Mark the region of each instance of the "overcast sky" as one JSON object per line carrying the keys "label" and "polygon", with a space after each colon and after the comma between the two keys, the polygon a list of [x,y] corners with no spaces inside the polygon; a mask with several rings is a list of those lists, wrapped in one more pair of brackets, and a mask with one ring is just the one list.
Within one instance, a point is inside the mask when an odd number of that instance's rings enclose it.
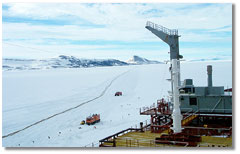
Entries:
{"label": "overcast sky", "polygon": [[186,60],[206,58],[232,59],[232,4],[203,4],[149,3],[124,4],[96,3],[87,4],[75,3],[4,3],[2,6],[3,50],[3,58],[43,58],[56,57],[62,54],[74,56],[82,58],[98,58],[102,59],[109,58],[113,58],[121,60],[126,60],[135,55],[141,56],[146,58],[160,61],[169,59],[169,46],[163,42],[153,34],[145,28],[146,21],[151,21],[171,29],[178,29],[181,36],[179,40],[180,42],[180,53]]}

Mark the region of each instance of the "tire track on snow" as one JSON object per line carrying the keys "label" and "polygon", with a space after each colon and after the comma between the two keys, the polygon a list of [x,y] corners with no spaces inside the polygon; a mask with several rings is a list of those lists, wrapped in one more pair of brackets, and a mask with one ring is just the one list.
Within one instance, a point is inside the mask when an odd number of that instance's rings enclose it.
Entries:
{"label": "tire track on snow", "polygon": [[77,108],[83,105],[91,102],[98,99],[104,95],[105,93],[115,80],[116,80],[121,76],[129,72],[130,70],[127,71],[122,73],[117,76],[111,80],[111,82],[107,85],[99,96],[93,98],[78,105],[74,107],[72,107],[63,111],[60,112],[52,115],[48,117],[38,121],[34,123],[23,128],[13,132],[6,135],[3,135],[2,138],[6,138],[10,136],[12,136],[29,128],[45,121],[57,116],[65,113],[72,110]]}

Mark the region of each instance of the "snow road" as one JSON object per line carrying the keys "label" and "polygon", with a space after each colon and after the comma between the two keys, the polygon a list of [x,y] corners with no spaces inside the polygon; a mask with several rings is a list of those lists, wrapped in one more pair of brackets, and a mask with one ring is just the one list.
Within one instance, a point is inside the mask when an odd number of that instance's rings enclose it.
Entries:
{"label": "snow road", "polygon": [[24,128],[8,134],[3,136],[2,138],[5,138],[13,135],[20,132],[25,130],[40,123],[50,119],[61,114],[63,114],[79,107],[83,105],[93,101],[103,96],[108,88],[109,88],[114,81],[122,75],[128,72],[125,72],[121,74],[114,78],[109,84],[110,85],[107,85],[100,95],[92,99],[77,105],[77,106],[72,107],[67,109],[63,111],[50,116],[46,118],[42,119],[41,120],[34,123],[25,127]]}
{"label": "snow road", "polygon": [[[154,65],[125,66],[71,69],[38,70],[30,71],[25,71],[3,72],[3,135],[5,135],[24,128],[36,122],[73,107],[75,107],[84,102],[95,99],[83,105],[58,115],[11,136],[3,138],[3,147],[80,147],[88,145],[116,132],[128,128],[148,119],[149,117],[139,115],[139,108],[145,106],[149,106],[164,95],[166,96],[170,86],[166,78],[169,78],[168,65],[162,64]],[[213,64],[213,84],[232,87],[232,70],[231,62],[195,62],[190,65],[187,63],[182,63],[182,79],[187,78],[193,78],[195,86],[205,86],[207,81],[206,68],[207,64]],[[94,125],[95,126],[81,125],[79,123],[92,113],[99,113],[101,116],[101,122]],[[123,97],[115,97],[114,94],[117,91],[123,91]],[[95,98],[101,95],[101,97],[94,99]]]}

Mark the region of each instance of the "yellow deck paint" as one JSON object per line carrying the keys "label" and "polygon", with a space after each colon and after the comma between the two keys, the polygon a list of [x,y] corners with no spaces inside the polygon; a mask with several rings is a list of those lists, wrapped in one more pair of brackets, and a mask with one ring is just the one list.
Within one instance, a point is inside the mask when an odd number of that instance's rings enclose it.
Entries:
{"label": "yellow deck paint", "polygon": [[[150,131],[140,132],[130,132],[125,134],[121,136],[119,136],[115,139],[116,145],[116,147],[183,147],[181,146],[172,145],[160,144],[155,144],[155,139],[156,137],[160,137],[163,134],[167,134],[168,132],[168,130],[166,130],[162,133],[151,133]],[[202,136],[202,142],[199,142],[198,146],[201,147],[231,147],[232,145],[232,137],[218,137],[206,136]],[[114,144],[110,143],[104,143],[104,145],[112,146]]]}

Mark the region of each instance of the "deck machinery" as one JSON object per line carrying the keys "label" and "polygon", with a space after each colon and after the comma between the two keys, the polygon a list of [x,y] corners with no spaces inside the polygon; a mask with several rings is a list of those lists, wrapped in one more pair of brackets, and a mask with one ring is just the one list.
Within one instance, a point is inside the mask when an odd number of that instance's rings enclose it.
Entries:
{"label": "deck machinery", "polygon": [[227,114],[231,115],[232,113],[232,95],[229,93],[224,92],[224,87],[222,86],[212,86],[212,66],[208,64],[207,68],[208,80],[208,86],[204,87],[195,87],[193,84],[193,80],[191,79],[185,79],[183,85],[179,88],[180,93],[179,98],[180,96],[181,107],[181,111],[184,112],[188,112],[189,110],[200,113],[211,114]]}

